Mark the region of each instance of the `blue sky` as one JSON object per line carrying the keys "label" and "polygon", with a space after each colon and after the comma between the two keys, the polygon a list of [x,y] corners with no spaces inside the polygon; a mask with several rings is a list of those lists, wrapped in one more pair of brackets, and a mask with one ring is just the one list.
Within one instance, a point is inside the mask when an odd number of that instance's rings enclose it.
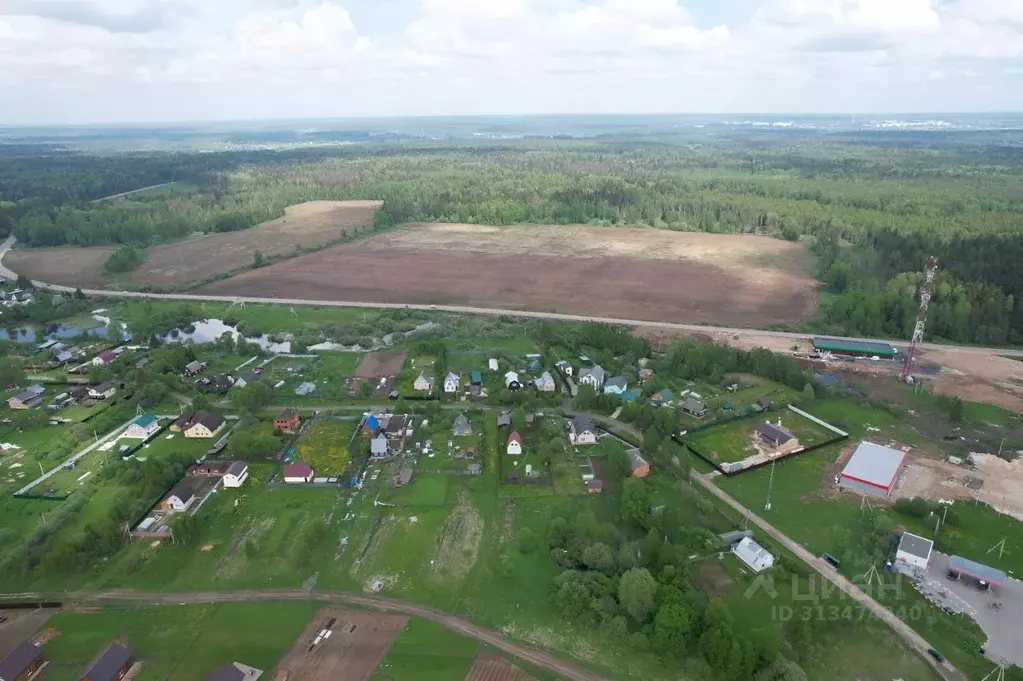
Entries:
{"label": "blue sky", "polygon": [[1023,111],[1023,0],[0,0],[0,123],[62,123],[457,114],[783,112],[787,113]]}

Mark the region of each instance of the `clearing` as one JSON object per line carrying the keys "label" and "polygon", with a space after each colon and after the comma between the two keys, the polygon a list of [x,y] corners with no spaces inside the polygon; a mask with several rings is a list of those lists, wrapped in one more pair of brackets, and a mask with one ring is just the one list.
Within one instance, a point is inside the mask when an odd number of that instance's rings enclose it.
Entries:
{"label": "clearing", "polygon": [[443,304],[548,310],[587,315],[683,322],[759,325],[801,321],[812,317],[816,312],[817,284],[808,272],[811,255],[797,244],[765,237],[672,232],[668,230],[538,225],[503,227],[479,225],[417,224],[355,243],[339,245],[289,262],[251,271],[201,288],[205,294],[423,304]]}
{"label": "clearing", "polygon": [[[296,247],[316,247],[340,238],[343,232],[371,224],[375,212],[383,203],[376,201],[311,201],[288,207],[284,217],[234,232],[205,235],[147,248],[147,261],[130,276],[130,284],[165,286],[185,284],[219,273],[250,265],[257,250],[267,257],[292,253]],[[71,286],[105,288],[104,264],[115,247],[62,247],[49,249],[23,249],[10,251],[3,262],[13,270],[37,280]]]}

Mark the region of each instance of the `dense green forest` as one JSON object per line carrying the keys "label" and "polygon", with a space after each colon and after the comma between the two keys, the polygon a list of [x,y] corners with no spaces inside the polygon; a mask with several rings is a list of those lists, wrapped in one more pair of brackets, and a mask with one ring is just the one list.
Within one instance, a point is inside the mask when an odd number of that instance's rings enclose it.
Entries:
{"label": "dense green forest", "polygon": [[[1023,308],[1015,304],[1023,289],[1023,273],[1015,266],[1023,254],[1023,155],[1012,135],[923,134],[812,136],[735,133],[729,136],[372,145],[297,150],[92,156],[69,154],[0,157],[0,233],[10,230],[23,242],[36,246],[119,244],[140,248],[197,232],[233,231],[281,215],[287,205],[311,199],[384,199],[380,222],[437,221],[507,224],[520,223],[642,225],[664,229],[763,234],[805,243],[818,256],[819,276],[826,288],[817,329],[831,333],[904,337],[911,331],[923,263],[932,254],[941,262],[928,330],[934,338],[992,344],[1023,343]],[[171,190],[98,203],[87,201],[112,193],[168,181],[182,182]]]}

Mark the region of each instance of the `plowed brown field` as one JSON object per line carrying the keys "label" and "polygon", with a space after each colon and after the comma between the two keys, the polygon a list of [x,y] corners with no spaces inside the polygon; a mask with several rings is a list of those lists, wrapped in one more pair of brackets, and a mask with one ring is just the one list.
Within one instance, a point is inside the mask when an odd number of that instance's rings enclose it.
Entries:
{"label": "plowed brown field", "polygon": [[532,676],[502,657],[488,653],[480,653],[474,663],[464,681],[536,681]]}
{"label": "plowed brown field", "polygon": [[547,310],[585,315],[665,321],[749,326],[802,321],[814,315],[817,301],[816,282],[807,272],[812,257],[798,244],[764,237],[672,232],[667,230],[570,226],[523,226],[503,227],[422,223],[355,243],[345,244],[246,273],[200,288],[204,294],[421,304],[440,304]]}
{"label": "plowed brown field", "polygon": [[[374,212],[383,204],[377,201],[311,201],[286,208],[286,216],[241,231],[200,236],[147,249],[147,261],[131,275],[131,284],[166,286],[194,282],[208,276],[250,265],[257,250],[266,256],[288,254],[297,246],[314,247],[339,239],[344,231],[371,224]],[[63,247],[50,249],[27,249],[11,251],[4,259],[4,264],[14,271],[44,282],[87,288],[104,288],[103,264],[115,249],[106,247],[85,248],[77,247]]]}

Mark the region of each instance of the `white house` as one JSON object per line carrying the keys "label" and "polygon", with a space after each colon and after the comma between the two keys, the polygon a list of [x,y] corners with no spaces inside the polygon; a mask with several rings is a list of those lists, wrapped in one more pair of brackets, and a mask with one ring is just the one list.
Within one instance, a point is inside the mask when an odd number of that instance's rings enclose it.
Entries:
{"label": "white house", "polygon": [[583,368],[580,372],[579,384],[584,385],[591,385],[595,390],[600,391],[604,383],[606,374],[603,368],[599,365],[592,366]]}
{"label": "white house", "polygon": [[167,497],[163,501],[161,505],[165,511],[172,512],[181,512],[187,510],[195,500],[195,492],[188,484],[183,483],[175,487]]}
{"label": "white house", "polygon": [[506,387],[512,390],[517,390],[521,388],[521,384],[518,373],[513,371],[508,371],[505,375],[505,379]]}
{"label": "white house", "polygon": [[452,372],[444,378],[444,393],[456,393],[459,389],[460,379],[459,375]]}
{"label": "white house", "polygon": [[773,566],[774,558],[772,554],[748,537],[744,537],[743,539],[732,547],[732,552],[745,564],[755,572],[760,572]]}
{"label": "white house", "polygon": [[557,362],[555,366],[560,371],[567,377],[572,377],[574,371],[572,366],[568,361],[562,360]]}
{"label": "white house", "polygon": [[507,444],[507,454],[512,455],[522,455],[522,436],[517,432],[512,432],[509,436]]}
{"label": "white house", "polygon": [[125,430],[124,437],[129,438],[144,439],[149,437],[159,430],[159,421],[155,415],[145,414],[136,418],[134,422]]}
{"label": "white house", "polygon": [[535,384],[538,391],[543,392],[554,392],[556,388],[555,382],[550,372],[545,371],[539,378],[535,379]]}
{"label": "white house", "polygon": [[595,444],[597,440],[597,432],[592,422],[587,416],[581,414],[574,416],[570,423],[570,432],[569,434],[571,443],[575,445],[584,445]]}
{"label": "white house", "polygon": [[490,358],[488,361],[489,370],[494,371],[499,371],[499,364],[497,358]]}
{"label": "white house", "polygon": [[418,391],[430,391],[433,387],[433,378],[425,375],[425,373],[421,373],[414,381],[414,389]]}
{"label": "white house", "polygon": [[933,548],[933,541],[904,531],[895,556],[897,562],[922,570],[927,569]]}
{"label": "white house", "polygon": [[237,488],[243,485],[247,478],[249,473],[247,464],[243,461],[234,461],[228,468],[223,477],[223,486],[227,488]]}
{"label": "white house", "polygon": [[106,382],[89,388],[89,397],[95,399],[105,399],[113,396],[116,392],[116,387],[114,383],[110,382]]}
{"label": "white house", "polygon": [[386,435],[384,432],[380,432],[376,437],[371,440],[371,458],[383,458],[387,456],[388,452],[388,440]]}

